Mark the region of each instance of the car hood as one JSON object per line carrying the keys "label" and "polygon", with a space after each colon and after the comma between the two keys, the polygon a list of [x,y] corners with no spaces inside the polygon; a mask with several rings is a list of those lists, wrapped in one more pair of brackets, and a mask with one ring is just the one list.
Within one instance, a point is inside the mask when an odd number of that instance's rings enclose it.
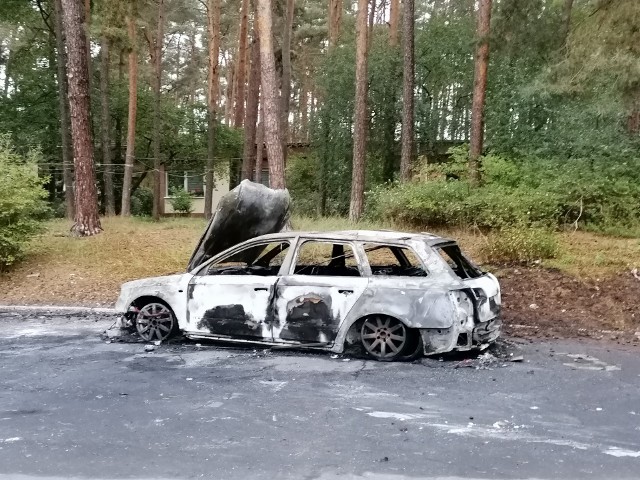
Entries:
{"label": "car hood", "polygon": [[188,271],[192,271],[213,256],[239,243],[258,236],[282,231],[288,224],[290,209],[290,198],[287,190],[274,190],[260,184],[245,179],[238,186],[222,197],[212,218],[209,222],[192,255],[188,265]]}

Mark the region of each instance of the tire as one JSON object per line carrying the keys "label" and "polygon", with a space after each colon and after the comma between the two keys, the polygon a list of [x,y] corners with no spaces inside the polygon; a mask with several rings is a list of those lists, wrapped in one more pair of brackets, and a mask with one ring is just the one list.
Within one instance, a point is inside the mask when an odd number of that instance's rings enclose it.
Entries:
{"label": "tire", "polygon": [[141,307],[136,315],[135,320],[136,331],[141,338],[146,341],[163,341],[169,339],[177,333],[178,329],[177,321],[174,314],[167,304],[157,301],[151,301],[146,303]]}
{"label": "tire", "polygon": [[369,356],[379,361],[407,360],[407,353],[411,354],[414,352],[407,352],[408,349],[415,351],[416,347],[413,337],[413,332],[397,319],[385,316],[377,315],[365,319],[360,329],[360,337],[362,345]]}

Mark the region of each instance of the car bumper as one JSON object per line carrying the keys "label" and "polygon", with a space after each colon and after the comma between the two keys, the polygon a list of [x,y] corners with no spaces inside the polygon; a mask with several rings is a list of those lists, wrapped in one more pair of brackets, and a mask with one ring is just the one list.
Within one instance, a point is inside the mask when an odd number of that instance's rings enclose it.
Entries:
{"label": "car bumper", "polygon": [[475,324],[470,328],[455,325],[449,328],[433,329],[420,329],[425,356],[453,351],[465,351],[485,348],[496,340],[500,336],[502,328],[502,321],[498,316],[490,320]]}

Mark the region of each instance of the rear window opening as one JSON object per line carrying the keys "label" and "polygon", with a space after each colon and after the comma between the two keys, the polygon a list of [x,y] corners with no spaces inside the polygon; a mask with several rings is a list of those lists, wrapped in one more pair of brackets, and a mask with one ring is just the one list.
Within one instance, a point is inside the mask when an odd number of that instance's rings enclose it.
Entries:
{"label": "rear window opening", "polygon": [[419,277],[427,276],[427,271],[423,266],[416,253],[410,248],[391,245],[371,244],[365,244],[364,247],[373,276],[396,276]]}
{"label": "rear window opening", "polygon": [[435,249],[439,254],[449,265],[456,275],[461,279],[470,279],[477,278],[483,275],[483,272],[469,261],[462,253],[458,245],[454,244],[444,245],[436,246]]}

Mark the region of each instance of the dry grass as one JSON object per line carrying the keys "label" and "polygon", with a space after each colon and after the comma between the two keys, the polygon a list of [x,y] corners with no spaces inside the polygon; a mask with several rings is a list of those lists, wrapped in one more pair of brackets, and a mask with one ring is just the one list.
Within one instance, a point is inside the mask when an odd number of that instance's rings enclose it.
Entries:
{"label": "dry grass", "polygon": [[[95,306],[112,304],[115,300],[122,282],[137,278],[183,272],[190,256],[205,226],[205,221],[200,219],[166,219],[158,223],[134,218],[104,218],[103,223],[104,233],[94,237],[79,239],[68,237],[69,222],[60,220],[52,221],[47,226],[47,231],[32,242],[26,259],[9,272],[0,276],[0,303],[29,304],[66,304]],[[578,232],[573,234],[559,234],[562,253],[557,259],[544,262],[545,266],[555,267],[580,278],[605,278],[640,266],[640,241],[636,239],[608,237]],[[480,232],[466,230],[439,230],[433,232],[458,240],[471,257],[482,263],[479,250],[485,239]],[[337,218],[318,219],[293,218],[293,227],[297,230],[340,230],[355,228],[348,220]],[[393,229],[394,225],[363,222],[356,226],[361,229]]]}
{"label": "dry grass", "polygon": [[184,271],[191,253],[205,226],[204,220],[190,219],[168,219],[158,223],[132,218],[106,218],[101,221],[105,232],[93,237],[77,239],[68,236],[69,222],[60,220],[50,222],[46,232],[32,242],[26,259],[8,273],[0,276],[0,303],[79,304],[85,305],[110,304],[115,301],[121,283],[132,279]]}
{"label": "dry grass", "polygon": [[581,232],[574,233],[564,233],[560,235],[561,252],[557,259],[545,261],[546,266],[557,268],[573,276],[586,279],[606,278],[622,272],[628,272],[634,268],[640,268],[640,238],[621,238]]}

